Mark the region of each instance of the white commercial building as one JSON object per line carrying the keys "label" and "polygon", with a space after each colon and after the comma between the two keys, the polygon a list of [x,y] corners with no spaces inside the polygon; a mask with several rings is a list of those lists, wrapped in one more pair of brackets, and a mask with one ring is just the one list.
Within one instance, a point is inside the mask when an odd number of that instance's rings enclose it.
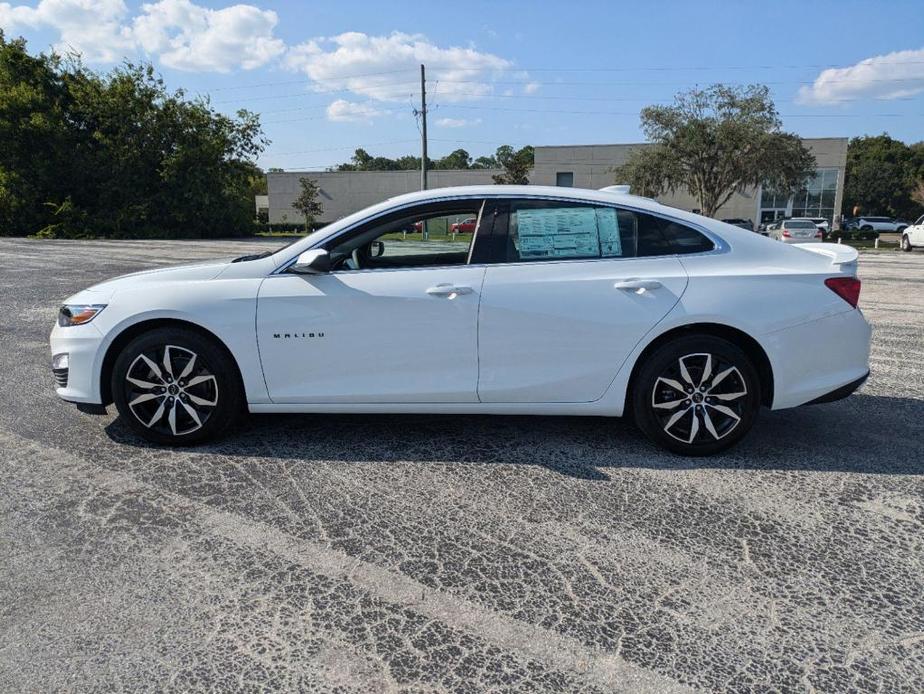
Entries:
{"label": "white commercial building", "polygon": [[[841,214],[848,138],[809,138],[802,140],[816,157],[816,175],[796,195],[782,194],[761,187],[735,194],[716,216],[720,218],[738,218],[751,220],[755,225],[786,216],[824,217],[832,221]],[[303,221],[292,205],[300,189],[299,179],[306,177],[319,181],[324,212],[316,221],[329,222],[391,197],[420,189],[420,171],[343,172],[306,172],[268,173],[269,219],[271,223],[299,223]],[[615,144],[611,145],[539,146],[535,149],[535,165],[529,176],[530,184],[568,186],[597,189],[616,183],[614,170],[624,163],[633,149],[647,145],[641,144]],[[434,170],[429,173],[428,184],[431,188],[492,183],[492,175],[499,173],[495,170]],[[698,202],[684,191],[659,197],[665,204],[691,211],[698,211]]]}

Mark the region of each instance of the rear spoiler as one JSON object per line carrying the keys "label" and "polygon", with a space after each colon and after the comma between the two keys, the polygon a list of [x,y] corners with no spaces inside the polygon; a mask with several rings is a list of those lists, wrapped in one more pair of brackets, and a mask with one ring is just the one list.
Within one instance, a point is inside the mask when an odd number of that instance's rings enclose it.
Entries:
{"label": "rear spoiler", "polygon": [[794,247],[802,249],[806,251],[829,257],[831,260],[831,265],[838,271],[855,276],[857,272],[858,251],[854,248],[845,244],[823,243],[805,243],[803,244],[794,244]]}

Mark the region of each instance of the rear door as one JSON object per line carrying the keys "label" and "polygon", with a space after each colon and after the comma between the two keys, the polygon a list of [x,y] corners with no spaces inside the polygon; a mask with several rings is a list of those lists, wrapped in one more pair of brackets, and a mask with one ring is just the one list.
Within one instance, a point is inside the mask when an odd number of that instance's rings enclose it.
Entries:
{"label": "rear door", "polygon": [[503,236],[500,263],[487,266],[479,314],[479,399],[483,402],[589,402],[601,397],[634,347],[678,302],[687,284],[687,275],[675,252],[686,243],[688,252],[711,250],[713,243],[698,233],[652,215],[603,205],[521,199],[499,206],[495,227]]}

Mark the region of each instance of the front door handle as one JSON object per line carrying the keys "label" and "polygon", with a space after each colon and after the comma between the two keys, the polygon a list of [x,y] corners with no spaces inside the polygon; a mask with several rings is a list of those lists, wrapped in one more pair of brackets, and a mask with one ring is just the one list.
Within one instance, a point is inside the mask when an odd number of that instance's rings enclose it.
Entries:
{"label": "front door handle", "polygon": [[663,286],[659,280],[653,279],[627,279],[629,280],[618,281],[614,284],[614,288],[627,291],[634,291],[638,292],[657,289]]}
{"label": "front door handle", "polygon": [[433,296],[444,296],[451,297],[457,295],[469,294],[473,293],[473,289],[468,286],[462,286],[450,284],[439,284],[426,290],[426,294]]}

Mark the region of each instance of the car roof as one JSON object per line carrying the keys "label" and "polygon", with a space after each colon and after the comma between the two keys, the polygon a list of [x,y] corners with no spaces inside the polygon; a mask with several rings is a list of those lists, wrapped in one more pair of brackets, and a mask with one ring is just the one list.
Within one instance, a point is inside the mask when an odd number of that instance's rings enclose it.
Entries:
{"label": "car roof", "polygon": [[[672,218],[708,232],[726,246],[729,240],[734,239],[738,245],[749,246],[755,243],[753,231],[722,224],[717,220],[663,204],[655,200],[611,189],[595,190],[571,187],[528,185],[474,185],[438,188],[408,193],[393,197],[339,219],[276,254],[280,260],[320,243],[354,224],[403,206],[421,203],[447,201],[475,198],[532,198],[607,204],[617,204],[628,209],[651,212],[666,218]],[[722,225],[721,234],[717,225]]]}

